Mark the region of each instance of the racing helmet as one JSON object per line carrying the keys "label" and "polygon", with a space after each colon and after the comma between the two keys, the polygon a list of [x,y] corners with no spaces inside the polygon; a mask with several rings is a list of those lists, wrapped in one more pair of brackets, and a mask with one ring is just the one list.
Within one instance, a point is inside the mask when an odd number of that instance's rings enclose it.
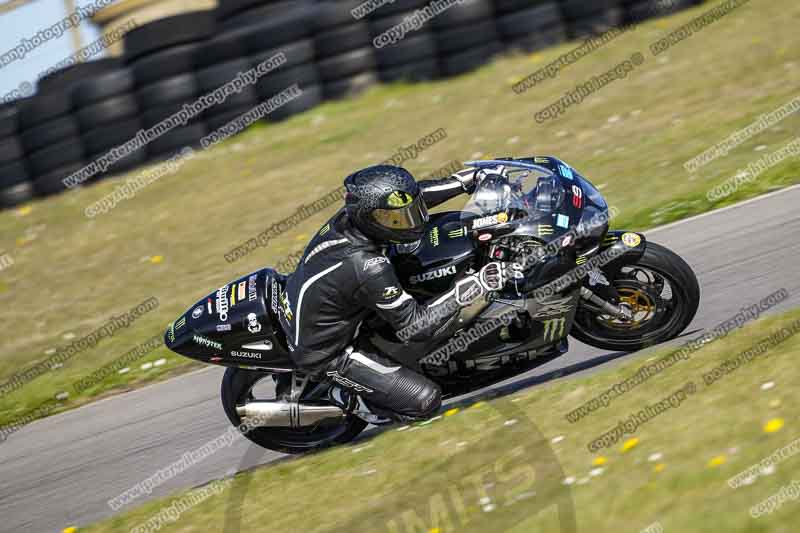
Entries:
{"label": "racing helmet", "polygon": [[371,239],[382,244],[391,243],[410,243],[418,241],[424,236],[428,215],[427,208],[419,187],[412,174],[403,168],[389,165],[378,165],[363,169],[347,177],[344,184],[346,190],[345,205],[348,216],[354,226]]}

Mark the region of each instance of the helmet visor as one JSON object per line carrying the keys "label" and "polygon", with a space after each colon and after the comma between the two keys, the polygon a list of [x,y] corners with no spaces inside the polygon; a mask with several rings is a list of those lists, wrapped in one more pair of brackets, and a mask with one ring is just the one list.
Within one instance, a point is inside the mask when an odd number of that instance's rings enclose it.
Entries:
{"label": "helmet visor", "polygon": [[422,228],[428,220],[428,212],[422,194],[418,194],[416,199],[412,203],[405,207],[392,209],[374,209],[371,214],[375,222],[386,229],[395,230],[406,230]]}

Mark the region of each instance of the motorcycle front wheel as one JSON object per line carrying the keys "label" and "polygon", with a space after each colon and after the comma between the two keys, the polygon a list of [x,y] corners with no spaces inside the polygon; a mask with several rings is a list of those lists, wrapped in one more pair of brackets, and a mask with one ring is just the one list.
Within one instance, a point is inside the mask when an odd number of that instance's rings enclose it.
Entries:
{"label": "motorcycle front wheel", "polygon": [[638,350],[673,339],[689,326],[697,311],[700,299],[700,288],[694,272],[682,258],[667,248],[652,242],[647,242],[645,252],[638,261],[626,263],[610,281],[620,296],[620,305],[628,306],[634,317],[629,322],[602,314],[582,304],[577,311],[571,335],[585,344],[603,349],[628,352]]}

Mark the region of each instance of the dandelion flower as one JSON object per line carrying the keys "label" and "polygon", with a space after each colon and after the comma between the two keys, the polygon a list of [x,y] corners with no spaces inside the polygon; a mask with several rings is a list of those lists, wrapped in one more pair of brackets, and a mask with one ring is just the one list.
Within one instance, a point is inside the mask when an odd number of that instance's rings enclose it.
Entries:
{"label": "dandelion flower", "polygon": [[770,420],[765,424],[763,429],[767,433],[774,433],[782,429],[784,425],[784,420],[780,418],[776,418]]}
{"label": "dandelion flower", "polygon": [[635,438],[628,439],[623,445],[621,450],[623,453],[627,452],[636,447],[639,443],[640,442],[638,438],[634,437]]}

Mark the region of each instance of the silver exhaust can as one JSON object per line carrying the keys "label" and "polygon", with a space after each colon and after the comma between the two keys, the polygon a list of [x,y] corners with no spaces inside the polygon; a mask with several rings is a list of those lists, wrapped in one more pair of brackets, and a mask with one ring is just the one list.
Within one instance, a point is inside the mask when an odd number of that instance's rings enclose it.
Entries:
{"label": "silver exhaust can", "polygon": [[237,414],[242,418],[242,422],[251,427],[267,426],[299,428],[313,425],[327,419],[338,418],[344,418],[345,412],[340,408],[333,405],[308,405],[295,402],[275,401],[253,401],[236,407]]}

